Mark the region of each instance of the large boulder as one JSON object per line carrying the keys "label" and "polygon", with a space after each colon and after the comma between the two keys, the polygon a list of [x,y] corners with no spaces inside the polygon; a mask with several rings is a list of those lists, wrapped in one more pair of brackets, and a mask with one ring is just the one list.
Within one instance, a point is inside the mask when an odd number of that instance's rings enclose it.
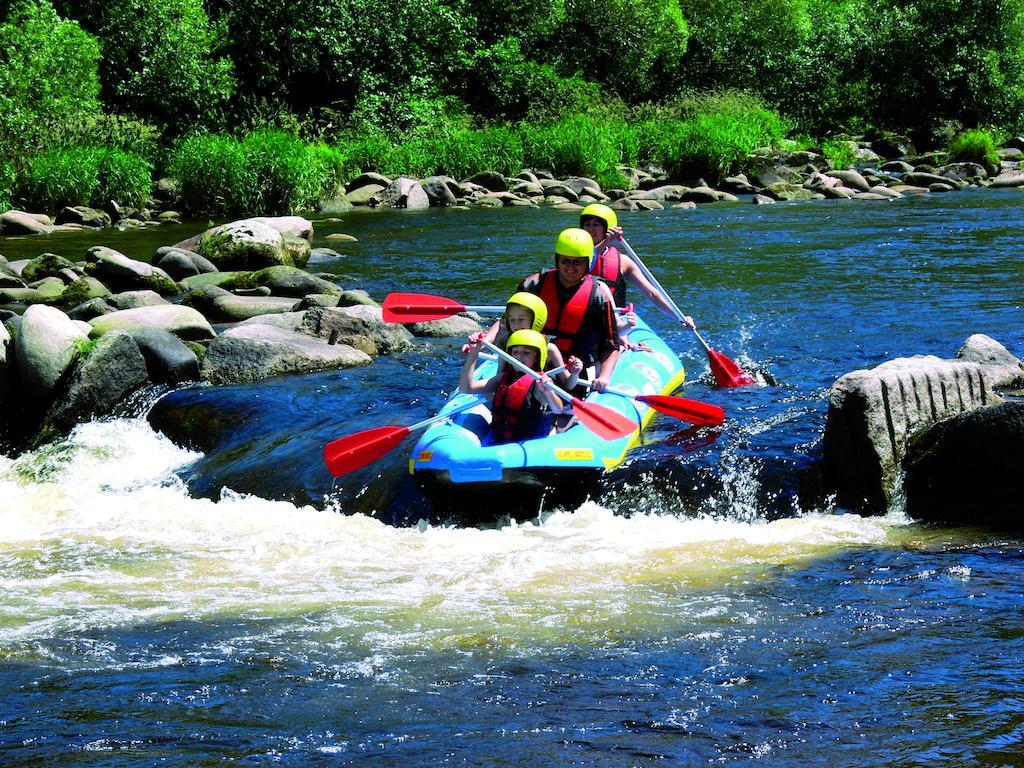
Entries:
{"label": "large boulder", "polygon": [[42,221],[36,216],[22,211],[8,210],[0,215],[0,234],[12,236],[17,235],[47,234],[53,230],[52,226]]}
{"label": "large boulder", "polygon": [[1024,497],[1024,473],[1020,473],[1020,459],[1024,454],[1024,402],[1014,401],[988,406],[941,421],[919,434],[910,443],[907,450],[905,486],[907,513],[917,519],[973,525],[990,525],[1024,531],[1024,518],[1021,514],[1020,500]]}
{"label": "large boulder", "polygon": [[73,274],[80,275],[82,270],[69,260],[59,255],[51,253],[44,253],[29,261],[22,270],[21,277],[25,282],[30,283],[48,277],[58,277],[67,269]]}
{"label": "large boulder", "polygon": [[210,261],[220,270],[251,270],[278,265],[295,266],[295,262],[285,245],[285,239],[281,232],[267,224],[255,219],[246,219],[218,226],[204,232],[195,248],[197,253]]}
{"label": "large boulder", "polygon": [[129,331],[140,328],[154,328],[166,330],[188,340],[209,339],[215,336],[214,330],[200,312],[188,306],[166,304],[166,305],[143,307],[118,311],[96,317],[89,321],[92,330],[88,335],[94,339],[116,330],[125,330]]}
{"label": "large boulder", "polygon": [[400,177],[396,179],[377,196],[377,206],[381,208],[400,208],[412,210],[429,208],[430,202],[428,195],[418,181],[405,177]]}
{"label": "large boulder", "polygon": [[155,328],[135,328],[129,332],[135,341],[145,360],[149,379],[155,383],[173,384],[199,379],[199,362],[195,352],[175,335],[167,331]]}
{"label": "large boulder", "polygon": [[428,198],[430,205],[443,207],[457,204],[457,196],[459,192],[458,183],[450,176],[431,176],[423,179],[420,183]]}
{"label": "large boulder", "polygon": [[56,217],[56,224],[77,224],[83,226],[98,228],[109,227],[112,223],[111,216],[105,211],[85,206],[64,207]]}
{"label": "large boulder", "polygon": [[836,492],[839,505],[862,512],[884,513],[900,492],[900,473],[910,436],[942,419],[1001,401],[993,390],[994,382],[1008,382],[1005,364],[992,365],[967,359],[949,360],[920,355],[885,362],[873,369],[844,374],[832,387],[823,444],[823,477],[827,491]]}
{"label": "large boulder", "polygon": [[341,290],[336,284],[315,276],[303,270],[293,267],[277,266],[250,273],[239,273],[229,280],[220,284],[221,288],[228,290],[247,289],[261,286],[269,288],[273,295],[300,298],[312,293],[334,295],[340,294]]}
{"label": "large boulder", "polygon": [[404,324],[416,337],[448,338],[457,337],[463,337],[482,330],[481,324],[468,314],[463,313],[446,318],[429,321]]}
{"label": "large boulder", "polygon": [[132,259],[119,252],[104,246],[94,246],[87,251],[87,272],[96,277],[114,290],[125,291],[148,289],[163,295],[173,295],[181,292],[181,288],[169,275],[160,268],[144,262]]}
{"label": "large boulder", "polygon": [[412,346],[413,335],[401,325],[384,322],[381,307],[367,305],[331,308],[313,307],[306,311],[302,319],[301,329],[308,334],[334,342],[340,341],[365,350],[369,349],[361,339],[368,339],[372,344],[373,354],[383,354],[405,351]]}
{"label": "large boulder", "polygon": [[33,305],[27,309],[21,319],[15,347],[18,371],[25,390],[40,400],[47,399],[78,354],[79,348],[84,345],[88,337],[78,324],[59,309],[44,305]]}
{"label": "large boulder", "polygon": [[843,186],[851,188],[860,192],[868,192],[871,186],[860,172],[852,169],[829,171],[825,175],[839,180]]}
{"label": "large boulder", "polygon": [[313,239],[314,229],[313,223],[304,217],[296,216],[279,216],[275,217],[256,217],[252,220],[272,227],[283,235],[301,238],[311,243]]}
{"label": "large boulder", "polygon": [[249,383],[276,375],[338,369],[366,365],[373,361],[370,356],[346,344],[331,344],[305,334],[259,324],[247,324],[228,329],[210,344],[202,364],[201,373],[203,379],[216,383]]}
{"label": "large boulder", "polygon": [[190,294],[185,301],[191,307],[197,308],[208,318],[216,322],[238,322],[262,315],[291,312],[298,302],[295,297],[255,296],[240,296],[216,286],[204,286]]}
{"label": "large boulder", "polygon": [[44,419],[42,428],[36,440],[36,444],[67,432],[76,424],[107,414],[132,392],[146,384],[148,379],[145,361],[137,344],[128,333],[116,332],[105,336],[82,358],[77,362],[60,397],[56,398]]}
{"label": "large boulder", "polygon": [[157,252],[158,258],[157,265],[174,279],[179,281],[187,277],[200,274],[217,272],[217,267],[209,260],[192,251],[171,246],[158,248]]}
{"label": "large boulder", "polygon": [[993,179],[990,186],[996,188],[1014,188],[1024,186],[1024,171],[1016,170],[1012,170],[1000,174]]}

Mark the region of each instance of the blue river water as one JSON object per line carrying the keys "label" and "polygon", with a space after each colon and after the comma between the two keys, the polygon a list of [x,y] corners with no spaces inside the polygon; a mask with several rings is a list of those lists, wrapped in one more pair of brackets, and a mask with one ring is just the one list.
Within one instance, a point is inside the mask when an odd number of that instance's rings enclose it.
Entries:
{"label": "blue river water", "polygon": [[[324,442],[367,427],[416,421],[434,413],[455,386],[461,358],[454,340],[418,340],[415,349],[360,369],[282,378],[247,386],[185,388],[164,395],[153,411],[189,416],[197,426],[193,438],[171,442],[148,418],[152,397],[128,405],[121,416],[81,426],[64,442],[18,456],[0,457],[0,765],[499,765],[1024,766],[1024,640],[1023,539],[1010,534],[916,523],[897,508],[884,517],[862,517],[800,495],[820,449],[829,387],[840,374],[907,354],[953,355],[970,333],[985,333],[1023,355],[1024,208],[1019,192],[981,190],[880,203],[834,201],[768,206],[724,205],[622,216],[628,239],[710,342],[748,369],[768,371],[775,384],[735,390],[715,389],[705,355],[692,336],[649,307],[644,315],[680,355],[690,375],[683,395],[723,406],[724,427],[697,433],[660,418],[626,465],[603,481],[580,509],[549,509],[536,521],[460,529],[433,519],[406,471],[410,442],[364,470],[334,481],[321,463]],[[357,213],[317,224],[317,246],[333,231],[353,233],[359,242],[336,245],[343,258],[318,265],[379,297],[394,289],[438,293],[472,304],[501,303],[521,277],[547,265],[555,233],[573,222],[562,211],[510,210]],[[88,246],[105,243],[139,259],[202,228],[197,224],[127,233],[105,232],[0,241],[0,251],[13,260],[50,250],[79,260]]]}

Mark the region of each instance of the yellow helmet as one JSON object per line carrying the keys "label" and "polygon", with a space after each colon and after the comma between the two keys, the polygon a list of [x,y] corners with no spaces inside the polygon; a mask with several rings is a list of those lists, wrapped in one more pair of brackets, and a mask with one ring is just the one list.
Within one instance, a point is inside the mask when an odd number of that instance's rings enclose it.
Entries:
{"label": "yellow helmet", "polygon": [[526,292],[517,292],[510,297],[506,303],[506,317],[505,324],[507,328],[507,316],[508,308],[512,305],[518,305],[524,307],[532,312],[533,318],[531,327],[533,331],[542,332],[547,319],[548,311],[545,302],[538,296],[534,294]]}
{"label": "yellow helmet", "polygon": [[506,350],[510,350],[516,346],[527,346],[537,350],[538,354],[536,370],[543,371],[545,367],[547,359],[547,355],[548,343],[545,337],[537,331],[527,329],[524,329],[513,332],[509,337],[506,343]]}
{"label": "yellow helmet", "polygon": [[593,258],[594,245],[591,235],[581,228],[569,228],[562,231],[558,236],[555,246],[555,254],[570,258],[584,258],[589,261]]}
{"label": "yellow helmet", "polygon": [[617,216],[613,209],[606,205],[599,203],[592,203],[584,208],[580,214],[581,226],[584,217],[595,217],[604,221],[608,230],[617,226]]}

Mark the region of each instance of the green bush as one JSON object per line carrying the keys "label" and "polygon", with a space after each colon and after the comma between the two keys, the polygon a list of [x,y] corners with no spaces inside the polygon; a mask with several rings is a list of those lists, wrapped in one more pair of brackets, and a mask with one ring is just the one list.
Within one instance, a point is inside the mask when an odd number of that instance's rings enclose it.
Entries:
{"label": "green bush", "polygon": [[155,125],[126,116],[95,113],[82,115],[73,115],[56,122],[52,129],[48,143],[52,146],[102,146],[116,148],[141,156],[154,164],[160,159],[161,149],[160,145],[161,135],[160,131]]}
{"label": "green bush", "polygon": [[764,146],[776,146],[788,132],[790,126],[779,114],[748,94],[733,92],[717,92],[708,94],[692,94],[678,100],[668,111],[679,116],[663,115],[644,121],[637,126],[640,162],[661,166],[670,176],[680,180],[703,178],[711,183],[716,183],[729,174],[739,170],[752,150]]}
{"label": "green bush", "polygon": [[997,150],[996,140],[989,131],[982,129],[975,129],[963,132],[952,139],[947,147],[949,162],[972,162],[977,163],[990,170],[999,168],[1000,160]]}
{"label": "green bush", "polygon": [[265,129],[252,132],[243,139],[220,135],[194,135],[179,142],[172,155],[168,170],[178,183],[179,203],[186,211],[212,215],[241,214],[284,214],[315,206],[322,196],[333,191],[342,176],[345,156],[326,145],[308,144],[293,134],[276,129]]}
{"label": "green bush", "polygon": [[30,208],[54,211],[69,205],[83,205],[100,206],[112,200],[124,205],[140,207],[152,192],[152,165],[143,157],[114,148],[77,146],[48,149],[30,158],[26,174],[17,193],[18,198]]}
{"label": "green bush", "polygon": [[51,127],[58,121],[97,111],[100,85],[97,71],[100,49],[97,41],[73,22],[62,20],[46,0],[22,0],[11,5],[5,22],[0,24],[0,156],[20,164],[20,158],[30,149],[49,142]]}
{"label": "green bush", "polygon": [[828,139],[823,144],[822,149],[824,153],[824,157],[832,164],[835,169],[844,169],[852,167],[855,161],[854,151],[850,141],[835,139]]}

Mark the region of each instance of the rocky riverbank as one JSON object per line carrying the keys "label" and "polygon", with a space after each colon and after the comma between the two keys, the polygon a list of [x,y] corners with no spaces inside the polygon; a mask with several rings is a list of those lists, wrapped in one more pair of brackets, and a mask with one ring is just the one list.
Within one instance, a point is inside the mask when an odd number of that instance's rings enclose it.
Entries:
{"label": "rocky riverbank", "polygon": [[299,216],[241,220],[213,228],[185,242],[158,249],[151,265],[102,246],[93,247],[76,263],[51,253],[13,263],[0,258],[0,305],[11,307],[0,314],[0,441],[15,448],[37,445],[63,435],[79,422],[118,412],[135,391],[201,380],[217,384],[249,382],[276,375],[368,365],[377,356],[407,349],[415,336],[457,336],[481,328],[469,315],[404,327],[385,324],[378,303],[333,274],[308,271],[304,267],[341,258],[331,249],[312,249],[313,224]]}

